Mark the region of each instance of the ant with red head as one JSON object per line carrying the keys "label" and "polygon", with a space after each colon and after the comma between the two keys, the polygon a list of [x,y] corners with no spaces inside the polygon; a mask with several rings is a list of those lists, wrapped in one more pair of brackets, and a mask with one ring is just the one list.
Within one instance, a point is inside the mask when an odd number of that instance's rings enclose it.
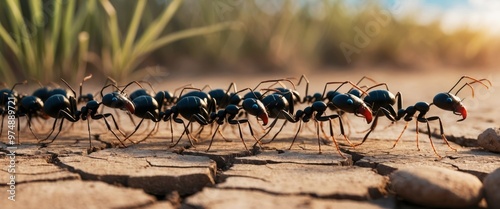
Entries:
{"label": "ant with red head", "polygon": [[[490,87],[482,82],[487,82],[491,87],[492,85],[488,79],[476,79],[469,76],[462,76],[449,91],[436,94],[433,99],[433,103],[422,102],[418,102],[414,105],[410,106],[405,109],[399,109],[397,114],[396,121],[402,118],[407,122],[403,130],[393,145],[393,149],[400,139],[407,127],[409,121],[413,119],[414,115],[418,112],[416,119],[416,134],[417,149],[420,150],[418,143],[418,135],[419,131],[418,126],[419,123],[426,123],[430,143],[435,154],[439,157],[442,157],[437,153],[432,140],[429,122],[437,120],[439,123],[441,137],[451,150],[457,151],[449,143],[445,135],[441,119],[439,116],[426,117],[426,113],[429,111],[431,106],[434,105],[443,110],[452,112],[456,115],[462,116],[463,117],[456,122],[464,121],[467,117],[467,111],[461,99],[456,95],[466,86],[470,87],[472,91],[472,97],[474,97],[474,89],[470,84],[478,83],[488,88]],[[467,82],[462,86],[453,94],[451,91],[464,79],[468,79],[473,81]]]}

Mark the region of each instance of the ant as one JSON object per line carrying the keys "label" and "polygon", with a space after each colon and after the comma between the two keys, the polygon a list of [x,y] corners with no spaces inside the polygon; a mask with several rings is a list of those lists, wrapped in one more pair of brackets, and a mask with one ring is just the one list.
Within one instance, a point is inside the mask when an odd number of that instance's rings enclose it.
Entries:
{"label": "ant", "polygon": [[[434,98],[432,103],[422,102],[417,102],[415,105],[407,107],[406,109],[399,109],[397,114],[396,121],[402,118],[407,122],[403,130],[395,142],[392,148],[394,148],[400,139],[407,127],[409,121],[411,121],[416,113],[419,112],[416,118],[416,134],[417,149],[420,150],[418,142],[418,135],[419,131],[418,127],[418,123],[426,123],[427,127],[428,135],[432,148],[435,154],[440,158],[442,157],[437,153],[432,140],[429,122],[430,121],[438,120],[440,129],[440,133],[441,137],[450,149],[456,151],[456,149],[451,146],[445,136],[443,127],[442,122],[439,116],[426,117],[426,114],[429,110],[432,105],[434,105],[443,110],[452,112],[456,115],[462,116],[463,117],[456,122],[464,121],[467,117],[467,111],[460,98],[456,96],[462,89],[466,86],[470,87],[472,91],[472,97],[474,97],[474,88],[470,85],[475,83],[479,83],[484,86],[488,89],[489,88],[483,81],[487,82],[491,86],[492,86],[491,82],[486,79],[476,79],[469,76],[462,76],[448,92],[444,92],[436,94]],[[449,93],[464,79],[469,79],[473,82],[467,82],[454,93],[455,94]]]}
{"label": "ant", "polygon": [[[292,123],[301,122],[309,122],[314,113],[314,117],[317,127],[319,154],[321,150],[319,134],[319,127],[318,122],[322,122],[329,121],[330,127],[330,135],[333,139],[341,156],[344,157],[339,149],[333,134],[331,119],[338,118],[341,132],[347,142],[352,145],[350,141],[347,137],[344,130],[342,120],[339,114],[335,114],[323,116],[328,106],[328,104],[322,101],[314,101],[311,106],[307,107],[303,110],[298,110],[294,116],[290,114],[283,109],[281,109],[279,113],[286,119],[285,124],[287,121]],[[370,108],[359,98],[348,93],[344,94],[338,93],[329,103],[341,111],[354,114],[357,116],[364,116],[369,124],[372,119],[372,113]],[[363,92],[366,93],[350,81],[343,82],[326,82],[323,93],[320,98],[324,98],[327,87],[331,84],[340,84],[335,91],[336,93],[344,84],[349,84]],[[301,123],[292,143],[291,148],[300,131]],[[270,143],[278,135],[276,134],[271,141],[266,143]],[[283,102],[287,100],[281,100],[281,104],[287,104]],[[269,126],[272,128],[276,120]],[[280,129],[278,133],[282,130]]]}
{"label": "ant", "polygon": [[[172,147],[176,146],[179,142],[184,134],[186,134],[192,145],[192,142],[189,136],[189,126],[194,121],[198,122],[202,126],[214,123],[214,122],[218,124],[216,130],[212,136],[210,143],[206,151],[208,152],[211,147],[214,138],[219,129],[220,125],[224,124],[225,121],[230,124],[234,125],[238,125],[239,135],[246,150],[248,151],[248,148],[243,138],[242,132],[240,124],[243,123],[248,123],[251,135],[259,143],[258,139],[254,136],[252,127],[247,119],[235,119],[238,114],[241,110],[248,110],[248,114],[254,114],[261,118],[264,122],[264,125],[267,124],[267,114],[263,105],[260,101],[250,98],[244,100],[242,107],[238,107],[237,105],[231,104],[216,112],[213,108],[209,114],[208,104],[201,98],[194,96],[189,96],[183,98],[166,113],[165,120],[171,117],[176,122],[184,125],[184,131],[176,143],[171,146]],[[185,125],[183,120],[179,119],[178,114],[189,121],[187,125]]]}
{"label": "ant", "polygon": [[[73,96],[66,97],[60,94],[56,94],[49,97],[44,104],[43,110],[46,114],[55,119],[51,130],[46,138],[39,141],[40,143],[49,139],[56,127],[57,122],[60,118],[61,122],[58,131],[51,141],[47,143],[41,143],[45,146],[53,142],[57,137],[61,131],[65,119],[71,122],[76,122],[80,120],[87,120],[90,147],[92,147],[91,143],[91,139],[90,124],[88,118],[95,119],[93,120],[103,119],[105,123],[108,130],[116,137],[123,147],[127,147],[125,145],[111,128],[106,118],[111,117],[117,130],[120,130],[113,115],[111,113],[99,114],[97,109],[104,103],[93,100],[88,101],[85,106],[78,110],[77,105],[76,93],[74,89],[63,79],[60,80],[72,91]],[[92,75],[88,75],[90,76],[85,77],[80,84],[80,88],[86,80],[90,79]],[[80,89],[80,96],[82,95],[81,88]]]}
{"label": "ant", "polygon": [[[23,82],[15,83],[10,89],[6,88],[0,90],[0,113],[2,116],[1,120],[0,135],[1,137],[3,130],[5,117],[9,111],[9,107],[8,109],[9,103],[17,104],[15,105],[19,107],[19,103],[17,101],[21,99],[21,96],[14,90],[17,85],[21,85],[26,83],[26,81]],[[2,84],[6,87],[6,83]],[[18,119],[18,124],[19,122],[19,117]],[[19,131],[19,127],[18,125],[18,129]]]}
{"label": "ant", "polygon": [[[397,92],[395,95],[389,91],[388,85],[385,83],[380,83],[365,89],[369,93],[364,97],[362,98],[364,102],[367,106],[371,108],[373,115],[374,119],[372,124],[365,135],[361,143],[354,145],[358,146],[364,143],[370,134],[377,126],[379,117],[384,116],[388,119],[394,123],[399,119],[397,114],[393,107],[397,101],[397,108],[398,110],[402,108],[402,96],[400,92]],[[371,91],[369,90],[379,86],[385,86],[386,89],[379,89]],[[352,94],[361,97],[360,95],[356,90],[351,90]]]}

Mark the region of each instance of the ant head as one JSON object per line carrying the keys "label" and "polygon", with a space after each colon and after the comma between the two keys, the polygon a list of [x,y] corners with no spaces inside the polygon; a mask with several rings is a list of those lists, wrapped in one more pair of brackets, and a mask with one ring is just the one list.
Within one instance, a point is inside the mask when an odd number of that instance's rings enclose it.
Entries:
{"label": "ant head", "polygon": [[357,116],[361,116],[366,118],[367,123],[371,123],[373,117],[371,109],[358,97],[354,95],[350,94],[339,94],[333,98],[332,102],[334,106],[343,111],[353,113]]}
{"label": "ant head", "polygon": [[252,98],[248,98],[244,100],[242,106],[245,111],[250,114],[258,117],[263,121],[263,125],[267,125],[268,121],[268,115],[265,107],[263,103],[259,100]]}
{"label": "ant head", "polygon": [[125,109],[129,111],[132,115],[135,111],[135,107],[133,103],[127,98],[123,95],[118,92],[113,92],[107,94],[103,96],[102,100],[102,104],[108,107],[114,108]]}
{"label": "ant head", "polygon": [[459,121],[465,120],[467,116],[467,111],[460,98],[450,93],[438,93],[433,99],[433,104],[437,106],[439,108],[444,110],[451,111],[455,114],[457,115],[461,115],[463,117]]}

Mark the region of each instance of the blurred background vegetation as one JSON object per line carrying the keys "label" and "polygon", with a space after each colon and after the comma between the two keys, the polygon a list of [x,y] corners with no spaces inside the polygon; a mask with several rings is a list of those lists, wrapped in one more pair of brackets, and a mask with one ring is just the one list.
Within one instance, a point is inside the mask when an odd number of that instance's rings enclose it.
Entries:
{"label": "blurred background vegetation", "polygon": [[1,81],[9,83],[26,79],[36,78],[43,82],[56,81],[62,77],[74,83],[89,73],[102,77],[110,76],[118,80],[128,81],[145,76],[146,69],[154,68],[171,73],[183,71],[204,72],[275,72],[279,71],[302,72],[324,69],[340,69],[345,70],[367,67],[379,66],[404,70],[421,69],[431,66],[448,66],[460,68],[495,66],[498,62],[496,56],[500,51],[500,39],[483,31],[464,27],[451,31],[444,31],[439,18],[424,24],[418,21],[415,14],[409,13],[395,17],[393,13],[398,12],[398,4],[388,5],[373,1],[365,1],[355,6],[340,0],[293,1],[289,0],[274,1],[248,0],[141,0],[135,1],[113,0],[2,0],[0,4],[0,69]]}

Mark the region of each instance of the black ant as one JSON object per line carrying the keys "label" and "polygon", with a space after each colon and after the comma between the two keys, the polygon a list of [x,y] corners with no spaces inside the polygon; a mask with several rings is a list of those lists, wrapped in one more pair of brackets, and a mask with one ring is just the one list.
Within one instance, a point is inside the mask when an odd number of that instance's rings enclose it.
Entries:
{"label": "black ant", "polygon": [[[439,93],[433,98],[433,102],[429,104],[426,102],[417,102],[415,105],[407,107],[406,109],[399,109],[397,116],[395,119],[398,120],[402,118],[406,121],[405,127],[395,142],[392,148],[394,148],[400,139],[402,135],[406,129],[409,121],[411,121],[416,113],[419,112],[416,118],[416,134],[417,149],[420,150],[418,143],[418,123],[426,123],[430,143],[435,154],[439,157],[441,157],[437,152],[434,146],[431,138],[431,134],[429,122],[430,121],[438,120],[440,129],[440,133],[441,137],[451,150],[457,151],[451,146],[445,136],[443,127],[442,122],[439,116],[426,117],[426,114],[429,110],[432,105],[434,105],[441,109],[453,112],[453,114],[462,116],[463,117],[456,122],[464,121],[467,117],[467,111],[460,98],[456,96],[462,89],[466,86],[470,87],[472,91],[472,97],[474,97],[474,88],[470,85],[475,83],[479,83],[487,88],[489,87],[484,83],[482,81],[488,82],[490,86],[492,85],[490,81],[486,79],[476,79],[469,76],[462,76],[448,92]],[[472,80],[472,82],[467,82],[455,92],[455,94],[450,93],[464,78]]]}
{"label": "black ant", "polygon": [[[88,101],[86,105],[79,110],[77,108],[77,104],[76,93],[72,87],[63,79],[61,79],[64,84],[70,89],[73,95],[68,97],[68,98],[61,94],[57,94],[50,96],[44,104],[44,108],[43,109],[46,114],[55,119],[53,126],[51,130],[46,138],[39,141],[40,142],[46,141],[50,137],[54,131],[58,120],[61,120],[58,132],[55,135],[50,142],[41,144],[45,145],[51,143],[57,138],[62,129],[63,123],[65,119],[71,122],[76,122],[80,120],[86,120],[89,118],[96,120],[103,119],[105,123],[107,128],[118,140],[125,148],[125,146],[122,141],[117,135],[111,128],[106,118],[111,117],[114,123],[115,127],[119,130],[118,126],[114,117],[111,113],[101,114],[98,113],[98,109],[102,103],[92,100]],[[91,138],[90,125],[88,120],[89,143],[91,148]],[[84,78],[80,86],[82,86],[85,81],[91,78],[91,75]],[[80,94],[81,97],[81,91]]]}
{"label": "black ant", "polygon": [[[369,93],[364,97],[362,97],[363,101],[371,108],[373,115],[374,119],[370,127],[364,137],[361,143],[355,145],[358,146],[364,143],[370,134],[377,126],[379,117],[384,116],[388,119],[394,123],[399,119],[396,112],[393,107],[397,102],[398,110],[402,108],[402,96],[400,92],[397,92],[395,95],[389,91],[389,89],[386,83],[381,83],[370,87],[364,91]],[[379,89],[371,91],[369,90],[379,86],[385,86],[386,89]],[[354,95],[359,95],[354,89],[353,92]]]}
{"label": "black ant", "polygon": [[[9,110],[8,105],[9,107],[9,103],[17,105],[14,108],[18,109],[19,104],[18,101],[22,99],[22,98],[15,89],[16,85],[21,85],[26,83],[26,81],[23,82],[16,83],[9,89],[5,88],[0,90],[0,113],[2,116],[1,120],[0,135],[1,136],[3,131],[4,123],[5,116],[8,114]],[[19,122],[19,117],[17,117],[18,119],[18,124]],[[17,116],[17,110],[15,115]],[[19,130],[19,125],[18,127],[18,132]],[[4,86],[6,86],[5,83]]]}

